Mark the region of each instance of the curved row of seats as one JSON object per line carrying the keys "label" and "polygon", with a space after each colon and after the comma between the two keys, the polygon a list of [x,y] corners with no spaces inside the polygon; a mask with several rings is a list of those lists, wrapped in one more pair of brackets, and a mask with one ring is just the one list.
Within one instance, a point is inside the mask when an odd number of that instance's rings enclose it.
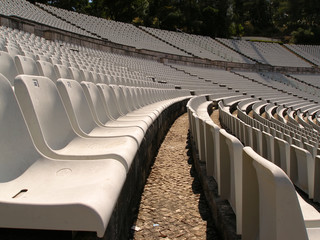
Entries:
{"label": "curved row of seats", "polygon": [[[288,92],[292,93],[292,95],[296,95],[301,96],[305,98],[310,98],[310,94],[314,95],[317,100],[319,99],[318,87],[316,84],[312,85],[309,83],[301,80],[299,81],[296,79],[292,77],[292,75],[285,75],[278,73],[255,73],[243,72],[237,71],[236,73],[247,78],[262,82],[271,82],[273,86],[281,86],[285,85],[285,90]],[[307,75],[298,75],[302,77],[307,76],[309,75]],[[317,75],[313,75],[314,79]]]}
{"label": "curved row of seats", "polygon": [[[199,155],[199,160],[205,162],[206,164],[207,175],[213,176],[217,183],[218,187],[218,192],[222,199],[228,200],[237,217],[237,225],[236,230],[238,235],[242,233],[241,206],[241,197],[235,191],[235,182],[237,185],[237,189],[241,188],[241,174],[240,170],[235,171],[234,169],[241,169],[241,165],[238,165],[239,161],[235,163],[235,159],[239,156],[239,152],[242,148],[242,143],[233,136],[229,134],[214,123],[208,115],[208,108],[213,103],[202,96],[193,98],[188,102],[187,106],[190,126],[191,136],[195,143],[195,148]],[[230,173],[231,164],[233,169]],[[230,97],[226,97],[227,100]]]}
{"label": "curved row of seats", "polygon": [[[39,61],[43,65],[48,65],[48,72],[51,74],[52,65],[57,65],[64,74],[64,77],[70,77],[70,71],[80,76],[79,81],[84,80],[98,82],[100,81],[113,84],[134,85],[150,87],[164,87],[173,88],[177,86],[184,89],[197,90],[196,94],[204,93],[209,94],[217,87],[213,84],[225,84],[237,91],[247,92],[248,95],[256,95],[260,97],[264,97],[260,92],[269,97],[273,97],[266,90],[270,93],[271,88],[281,89],[282,93],[286,88],[289,95],[290,94],[299,101],[298,97],[307,98],[316,102],[320,100],[315,96],[309,95],[302,92],[295,88],[289,89],[287,85],[277,81],[277,77],[273,79],[266,77],[260,79],[258,74],[254,75],[247,72],[230,72],[222,70],[197,68],[193,67],[173,65],[175,69],[169,67],[154,61],[149,61],[141,59],[116,55],[61,42],[51,42],[27,33],[12,31],[4,28],[5,34],[1,37],[5,36],[5,49],[11,56],[20,55],[24,55],[31,58],[35,61]],[[243,83],[249,83],[247,77],[256,83],[248,88]],[[310,90],[317,93],[317,89],[313,88]],[[48,76],[55,79],[57,76]],[[150,75],[150,79],[145,77]],[[278,73],[277,76],[283,76]],[[86,79],[83,79],[85,75]]]}
{"label": "curved row of seats", "polygon": [[[200,78],[204,79],[212,84],[221,86],[223,85],[227,88],[236,92],[240,92],[252,96],[276,103],[280,105],[282,100],[286,101],[290,97],[293,104],[295,102],[300,103],[301,99],[308,100],[316,105],[320,102],[320,99],[318,95],[318,90],[316,86],[311,86],[306,82],[302,81],[303,84],[297,85],[297,82],[282,74],[272,72],[259,72],[237,71],[227,71],[219,69],[202,68],[193,66],[175,65],[172,64],[175,68],[197,76]],[[211,94],[215,87],[211,85],[207,92],[203,92],[203,94]],[[301,74],[301,78],[309,75]],[[315,79],[317,75],[313,75],[314,79]],[[287,86],[289,82],[291,86]],[[308,85],[308,89],[304,88]]]}
{"label": "curved row of seats", "polygon": [[[306,169],[301,165],[294,167],[293,161],[302,161],[299,158],[311,159],[311,154],[306,150],[300,149],[305,143],[314,147],[318,147],[318,140],[311,137],[317,134],[309,133],[309,140],[306,139],[303,134],[296,130],[292,132],[289,127],[284,129],[282,126],[277,126],[276,122],[268,123],[268,120],[263,121],[261,116],[257,118],[257,114],[254,114],[254,117],[258,123],[254,123],[252,118],[246,116],[242,110],[238,109],[238,114],[239,118],[229,119],[228,121],[236,121],[232,124],[224,122],[239,139],[247,145],[250,146],[263,157],[277,164],[291,177],[290,173],[295,172],[303,171]],[[308,187],[300,189],[309,193],[309,197],[313,198],[314,194],[313,187],[314,183],[310,183],[312,190],[308,191]],[[257,103],[252,105],[254,109]],[[253,146],[253,142],[256,142],[255,146]],[[284,148],[282,143],[286,143]],[[279,148],[283,148],[280,152]],[[311,145],[313,141],[314,146]],[[297,139],[298,136],[301,140]],[[317,156],[313,156],[314,159]],[[294,160],[298,158],[299,160]]]}
{"label": "curved row of seats", "polygon": [[[241,234],[243,239],[317,239],[320,235],[320,213],[303,200],[295,191],[293,183],[304,191],[308,189],[315,192],[308,196],[316,200],[319,191],[314,189],[316,184],[312,185],[309,180],[317,181],[319,177],[317,171],[313,168],[313,175],[310,167],[313,161],[316,167],[320,159],[303,149],[293,145],[289,145],[283,138],[282,129],[276,130],[247,115],[253,109],[262,112],[261,108],[266,111],[270,110],[264,101],[262,105],[260,100],[243,96],[227,97],[215,96],[206,97],[202,96],[193,98],[188,102],[188,107],[191,135],[200,160],[205,162],[208,176],[213,176],[217,183],[219,196],[229,202],[236,216],[236,226],[237,234]],[[228,128],[229,134],[225,129],[221,129],[213,123],[208,114],[208,108],[213,102],[218,106],[220,119],[223,126]],[[233,110],[237,110],[237,117],[232,114]],[[250,118],[253,125],[248,124]],[[273,221],[274,225],[266,224]],[[275,139],[272,143],[270,139]]]}
{"label": "curved row of seats", "polygon": [[68,22],[73,24],[81,29],[85,29],[86,31],[91,33],[101,38],[110,40],[110,41],[125,45],[134,47],[138,49],[146,49],[160,52],[164,52],[182,56],[192,56],[148,34],[140,29],[131,24],[100,18],[70,11],[53,7],[45,4],[37,3],[37,6],[51,14],[60,18]]}
{"label": "curved row of seats", "polygon": [[[0,208],[4,217],[0,218],[0,227],[17,228],[48,229],[97,232],[98,237],[102,237],[115,210],[118,205],[119,197],[130,172],[136,174],[134,181],[142,181],[144,168],[138,171],[147,160],[145,156],[149,152],[144,148],[146,144],[156,145],[158,140],[152,131],[161,131],[165,127],[168,110],[191,96],[188,89],[174,89],[174,85],[157,83],[146,77],[144,71],[136,71],[120,65],[134,60],[117,54],[98,62],[98,56],[103,57],[103,52],[72,45],[47,41],[19,31],[11,31],[6,28],[1,28],[6,31],[2,46],[4,51],[0,51],[0,74],[1,103],[0,112],[1,138],[0,179],[1,183]],[[90,62],[100,66],[99,70],[82,68],[73,64],[75,60],[83,62],[85,55]],[[116,75],[109,75],[104,69],[115,71]],[[33,54],[35,49],[39,51],[37,55]],[[129,190],[125,199],[131,196]],[[127,203],[122,208],[128,207],[131,203]],[[85,61],[82,67],[89,63]],[[111,64],[106,64],[109,59]]]}
{"label": "curved row of seats", "polygon": [[[3,36],[4,41],[2,51],[8,52],[13,57],[19,55],[31,58],[35,61],[39,61],[49,74],[53,73],[51,65],[57,65],[64,74],[64,78],[71,75],[70,70],[79,75],[79,71],[83,71],[88,78],[86,81],[91,81],[90,78],[94,81],[100,81],[113,84],[117,84],[132,85],[136,84],[147,87],[172,88],[176,86],[185,89],[206,89],[210,86],[205,81],[176,70],[159,62],[119,55],[82,47],[72,44],[68,44],[64,42],[56,42],[48,41],[20,31],[14,31],[6,28],[2,28]],[[48,75],[53,79],[60,76]]]}
{"label": "curved row of seats", "polygon": [[[79,27],[79,29],[84,29],[89,33],[93,32],[97,36],[108,39],[114,42],[135,47],[139,49],[147,49],[179,55],[185,56],[189,56],[193,55],[205,59],[234,62],[248,63],[252,64],[256,61],[262,63],[277,66],[297,66],[312,67],[309,63],[296,56],[279,44],[275,43],[271,43],[251,42],[243,40],[219,39],[209,39],[203,36],[197,36],[181,32],[169,31],[146,27],[137,28],[130,24],[123,23],[109,20],[102,19],[73,12],[38,3],[37,6],[62,19]],[[319,60],[316,56],[310,57],[305,56],[310,56],[307,49],[302,49],[297,45],[286,45],[287,47],[303,57],[313,62],[318,65]]]}
{"label": "curved row of seats", "polygon": [[18,74],[22,74],[37,75],[44,76],[49,78],[55,82],[60,78],[73,79],[77,80],[78,82],[87,81],[94,83],[100,83],[121,85],[141,87],[146,87],[174,89],[173,85],[156,83],[156,82],[140,80],[133,77],[132,78],[118,77],[114,77],[110,75],[102,73],[98,73],[94,71],[90,71],[74,67],[69,67],[65,65],[59,64],[53,64],[49,62],[38,60],[36,61],[29,57],[20,55],[15,55],[13,59],[9,53],[0,51],[0,61],[2,64],[0,67],[0,72],[6,76],[12,84],[14,79]]}
{"label": "curved row of seats", "polygon": [[129,170],[136,156],[147,130],[160,115],[162,111],[171,105],[189,97],[185,91],[131,87],[101,84],[96,84],[89,82],[79,82],[69,79],[60,79],[55,83],[47,77],[28,75],[18,75],[14,81],[14,93],[9,81],[0,74],[1,108],[0,116],[1,132],[1,166],[0,171],[1,185],[0,208],[4,218],[0,218],[0,227],[95,231],[99,237],[103,236]]}
{"label": "curved row of seats", "polygon": [[[291,178],[293,182],[309,195],[309,197],[315,201],[319,201],[318,194],[318,189],[313,187],[316,185],[318,176],[315,173],[319,144],[319,139],[318,132],[310,129],[299,130],[298,128],[280,125],[275,121],[270,122],[267,120],[257,116],[258,114],[254,113],[255,119],[260,122],[260,126],[264,124],[262,135],[257,141],[261,141],[271,146],[264,150],[262,149],[261,155],[280,166]],[[241,113],[243,121],[251,126],[250,118],[246,118],[245,114]],[[300,162],[297,167],[296,162]]]}
{"label": "curved row of seats", "polygon": [[227,39],[218,38],[220,39],[217,39],[234,50],[244,54],[254,60],[260,63],[273,65],[274,66],[282,66],[303,67],[311,67],[312,65],[300,58],[283,47],[279,44],[275,43],[255,42],[247,41],[243,40]]}
{"label": "curved row of seats", "polygon": [[286,47],[290,49],[314,64],[319,66],[320,64],[319,57],[320,51],[319,46],[315,45],[310,45],[292,44],[285,44]]}

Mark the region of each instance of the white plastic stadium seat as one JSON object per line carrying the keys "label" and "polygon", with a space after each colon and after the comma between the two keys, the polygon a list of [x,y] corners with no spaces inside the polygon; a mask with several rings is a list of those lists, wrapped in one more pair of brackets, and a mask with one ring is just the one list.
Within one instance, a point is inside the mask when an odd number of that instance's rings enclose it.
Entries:
{"label": "white plastic stadium seat", "polygon": [[242,153],[243,146],[237,138],[228,133],[222,128],[220,131],[220,184],[221,188],[220,193],[221,193],[221,197],[228,200],[236,215],[237,228],[237,234],[241,234],[242,228],[242,190]]}
{"label": "white plastic stadium seat", "polygon": [[110,128],[98,125],[95,121],[84,93],[80,83],[74,80],[64,79],[59,79],[57,82],[57,87],[69,117],[71,123],[76,133],[81,136],[91,138],[117,136],[128,136],[134,138],[137,142],[138,147],[143,139],[144,135],[142,130],[138,128]]}
{"label": "white plastic stadium seat", "polygon": [[126,98],[126,97],[120,87],[116,85],[110,85],[110,86],[113,91],[117,101],[116,100],[117,107],[121,116],[123,117],[129,118],[132,120],[136,120],[145,122],[149,127],[152,124],[153,120],[151,117],[144,115],[138,115],[132,114],[133,109],[130,109],[129,104],[128,106],[128,101]]}
{"label": "white plastic stadium seat", "polygon": [[6,52],[4,52],[0,51],[0,73],[4,76],[10,81],[11,85],[13,85],[15,77],[19,74],[16,67],[14,60],[11,55]]}
{"label": "white plastic stadium seat", "polygon": [[55,83],[58,78],[54,69],[54,66],[49,62],[39,60],[35,62],[38,68],[39,74],[40,76],[44,76],[47,77],[53,81],[54,81]]}
{"label": "white plastic stadium seat", "polygon": [[54,67],[56,74],[58,78],[73,79],[72,76],[72,74],[69,68],[63,65],[55,64]]}
{"label": "white plastic stadium seat", "polygon": [[85,94],[90,107],[93,113],[95,119],[98,125],[106,127],[117,127],[121,128],[125,127],[139,128],[146,134],[148,127],[146,123],[142,121],[136,121],[135,119],[125,118],[126,117],[116,119],[115,116],[120,116],[116,107],[115,99],[112,94],[114,93],[107,90],[110,90],[109,86],[102,84],[100,86],[90,82],[82,82],[81,84],[83,88]]}
{"label": "white plastic stadium seat", "polygon": [[248,146],[243,149],[243,224],[242,239],[255,239],[266,240],[270,239],[277,240],[281,240],[285,239],[296,240],[319,239],[320,235],[320,216],[319,212],[301,198],[296,192],[292,183],[286,174],[277,166],[271,162],[265,159],[256,153]]}
{"label": "white plastic stadium seat", "polygon": [[44,157],[35,147],[9,82],[5,77],[0,74],[0,121],[1,125],[0,132],[0,212],[0,228],[20,228],[83,231],[96,231],[99,238],[103,236],[126,177],[126,170],[122,163],[115,159],[110,158],[95,160],[57,160]]}
{"label": "white plastic stadium seat", "polygon": [[309,197],[309,198],[313,199],[314,193],[315,166],[315,160],[308,151],[302,148],[296,146],[291,144],[290,149],[290,177],[293,183],[310,196]]}
{"label": "white plastic stadium seat", "polygon": [[135,156],[137,149],[137,143],[133,138],[129,137],[91,138],[85,138],[80,136],[75,133],[70,122],[55,84],[49,79],[45,77],[41,77],[25,75],[19,75],[15,80],[14,86],[17,97],[31,134],[35,144],[41,153],[48,157],[59,159],[102,159],[111,157],[117,159],[123,163],[127,170],[128,170]]}
{"label": "white plastic stadium seat", "polygon": [[35,75],[39,75],[39,72],[35,62],[32,58],[30,58],[25,56],[17,55],[15,57],[15,61],[19,74]]}

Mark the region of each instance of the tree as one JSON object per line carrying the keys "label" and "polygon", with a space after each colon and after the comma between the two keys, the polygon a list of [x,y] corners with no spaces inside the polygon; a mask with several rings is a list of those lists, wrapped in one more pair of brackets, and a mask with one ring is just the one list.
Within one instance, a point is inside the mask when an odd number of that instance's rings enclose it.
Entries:
{"label": "tree", "polygon": [[89,3],[90,7],[87,13],[90,15],[97,17],[106,18],[106,11],[105,7],[104,0],[93,0]]}
{"label": "tree", "polygon": [[232,19],[236,27],[237,26],[243,26],[246,34],[258,34],[265,33],[269,29],[273,29],[272,19],[272,15],[271,2],[267,0],[234,0],[232,5],[233,15]]}

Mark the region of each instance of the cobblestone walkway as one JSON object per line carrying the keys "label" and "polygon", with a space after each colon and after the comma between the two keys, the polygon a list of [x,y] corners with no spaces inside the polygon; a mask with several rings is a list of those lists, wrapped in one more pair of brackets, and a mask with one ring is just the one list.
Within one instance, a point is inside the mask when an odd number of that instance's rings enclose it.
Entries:
{"label": "cobblestone walkway", "polygon": [[143,193],[136,219],[135,220],[132,232],[132,239],[220,239],[215,230],[206,201],[199,182],[195,175],[195,172],[192,166],[192,161],[189,156],[187,147],[188,121],[188,116],[185,114],[178,118],[174,123],[160,148]]}

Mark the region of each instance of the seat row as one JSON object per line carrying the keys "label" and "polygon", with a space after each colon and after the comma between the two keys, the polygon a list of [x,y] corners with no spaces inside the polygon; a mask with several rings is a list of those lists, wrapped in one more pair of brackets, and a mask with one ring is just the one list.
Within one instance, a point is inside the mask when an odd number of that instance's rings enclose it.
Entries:
{"label": "seat row", "polygon": [[2,213],[0,219],[0,226],[8,228],[25,228],[82,231],[96,231],[99,238],[103,236],[128,173],[146,133],[151,126],[166,108],[173,104],[189,97],[187,92],[174,90],[161,89],[139,88],[84,82],[80,83],[70,79],[60,79],[55,83],[47,77],[28,75],[18,75],[14,81],[14,92],[10,82],[0,73],[0,96],[1,100],[0,115],[0,149],[1,153],[0,162],[0,208]]}
{"label": "seat row", "polygon": [[[291,93],[291,95],[295,95],[300,96],[304,98],[308,98],[313,99],[318,102],[318,91],[317,87],[307,83],[307,82],[301,80],[299,81],[292,77],[288,75],[287,76],[279,73],[273,73],[269,72],[265,73],[243,72],[237,71],[236,73],[253,80],[258,82],[271,84],[279,89],[282,89],[289,93]],[[316,75],[312,76],[316,77]]]}
{"label": "seat row", "polygon": [[[89,48],[82,47],[82,46],[59,41],[49,41],[24,32],[2,27],[0,31],[2,33],[0,38],[5,43],[2,47],[2,51],[8,52],[13,58],[17,55],[23,55],[31,58],[35,61],[41,61],[48,62],[49,65],[62,65],[67,68],[82,70],[86,72],[92,72],[95,81],[98,78],[94,74],[104,74],[110,77],[111,84],[121,82],[121,84],[135,84],[131,81],[140,81],[137,83],[147,87],[174,88],[174,84],[170,84],[172,79],[186,79],[187,75],[182,76],[178,76],[176,71],[158,62],[134,57],[126,56]],[[128,83],[123,82],[128,79]],[[0,39],[0,48],[2,44]],[[104,77],[101,81],[105,81]]]}
{"label": "seat row", "polygon": [[[218,192],[221,198],[228,200],[236,216],[236,226],[237,234],[241,234],[243,239],[315,239],[320,236],[320,214],[310,205],[303,200],[296,192],[291,181],[285,172],[273,162],[259,155],[254,149],[257,143],[262,143],[253,138],[253,131],[247,131],[252,133],[251,141],[249,141],[251,147],[244,147],[247,141],[244,134],[245,130],[244,126],[239,126],[240,119],[230,113],[230,107],[233,108],[244,98],[243,97],[223,97],[214,101],[219,107],[219,112],[221,123],[229,128],[237,137],[233,136],[224,129],[220,129],[217,125],[213,123],[208,114],[202,111],[204,106],[210,106],[213,102],[208,100],[204,97],[199,97],[193,98],[188,102],[190,129],[195,148],[199,154],[199,159],[206,164],[207,175],[213,176],[217,183],[218,187]],[[289,232],[285,228],[294,225],[298,226]],[[293,168],[297,171],[300,166],[301,168],[300,173],[306,169],[300,165]],[[280,190],[286,192],[285,196],[280,195],[276,192]],[[286,203],[290,205],[289,209],[283,207]],[[270,221],[276,223],[272,225],[264,223]],[[280,179],[286,182],[283,187]],[[273,177],[270,173],[278,172]],[[295,159],[297,165],[300,159]],[[276,217],[281,215],[281,221]],[[276,183],[270,186],[271,181]],[[249,102],[249,99],[242,102]],[[210,96],[211,100],[215,96]],[[240,129],[236,134],[236,129]],[[281,148],[279,151],[281,155]]]}
{"label": "seat row", "polygon": [[90,16],[72,11],[68,11],[63,9],[56,8],[45,4],[37,3],[36,5],[48,12],[48,13],[58,17],[63,20],[76,26],[80,29],[84,29],[88,32],[103,39],[107,39],[113,42],[125,45],[134,47],[138,49],[146,49],[161,52],[171,53],[172,54],[186,56],[191,56],[177,48],[166,43],[145,32],[131,24]]}
{"label": "seat row", "polygon": [[54,16],[39,8],[33,4],[27,1],[23,0],[2,0],[0,7],[0,14],[7,16],[15,16],[31,21],[35,22],[55,28],[68,32],[74,33],[93,38],[97,38],[97,37],[84,30],[77,27],[61,19]]}
{"label": "seat row", "polygon": [[[86,81],[97,83],[113,84],[131,86],[145,87],[166,88],[170,88],[170,84],[164,84],[156,83],[150,80],[148,81],[139,80],[121,77],[113,77],[110,75],[85,70],[74,67],[69,67],[65,65],[59,64],[53,64],[49,62],[40,60],[35,61],[31,58],[26,56],[16,55],[13,59],[9,53],[0,51],[0,73],[6,76],[9,81],[13,84],[14,78],[19,74],[38,75],[47,77],[56,82],[58,78],[74,79],[79,82]],[[174,85],[171,85],[172,90]]]}
{"label": "seat row", "polygon": [[[107,39],[113,42],[134,47],[138,49],[145,49],[160,52],[170,53],[179,56],[190,56],[194,55],[201,58],[221,61],[242,62],[252,64],[253,60],[258,62],[275,66],[311,67],[312,65],[290,52],[287,48],[291,49],[304,58],[317,64],[319,60],[316,54],[308,54],[308,51],[301,49],[299,45],[295,45],[284,47],[276,43],[271,43],[251,42],[243,40],[221,39],[209,39],[202,36],[195,36],[187,33],[168,31],[142,27],[138,28],[130,24],[99,18],[57,8],[39,3],[35,5],[27,1],[15,0],[9,1],[5,0],[0,7],[0,13],[9,17],[13,15],[31,21],[68,32],[77,34],[95,39]],[[312,50],[317,49],[316,46],[308,46]]]}
{"label": "seat row", "polygon": [[301,56],[314,64],[319,66],[320,65],[320,61],[319,56],[320,50],[318,45],[310,45],[292,44],[285,44],[286,47],[295,52]]}
{"label": "seat row", "polygon": [[[294,116],[295,112],[289,109],[281,107],[278,108],[272,104],[270,104],[263,102],[258,102],[252,105],[253,118],[246,115],[247,110],[239,108],[238,116],[241,120],[250,125],[255,127],[262,128],[258,125],[264,125],[263,129],[268,132],[276,130],[276,131],[281,132],[277,135],[285,137],[290,144],[294,141],[297,146],[303,146],[304,143],[308,143],[313,145],[314,147],[318,148],[319,140],[319,135],[317,129],[305,121],[302,116],[303,114],[302,112],[298,112],[298,116]],[[285,122],[280,121],[281,116],[286,110],[286,116],[282,116],[282,117]],[[264,118],[261,115],[261,111],[267,114]],[[277,118],[274,117],[274,115],[279,108]],[[298,140],[301,143],[297,143]],[[317,127],[319,126],[313,124]],[[288,120],[285,120],[286,117]]]}
{"label": "seat row", "polygon": [[311,64],[299,57],[290,52],[289,50],[277,43],[273,43],[257,42],[243,40],[227,39],[218,38],[218,40],[231,48],[260,63],[267,64],[274,66],[278,66],[301,67],[311,67]]}
{"label": "seat row", "polygon": [[[317,177],[315,174],[315,163],[317,161],[317,154],[313,155],[307,150],[302,148],[303,146],[297,143],[301,143],[293,137],[286,135],[280,131],[263,124],[256,126],[248,124],[241,120],[242,117],[239,118],[226,114],[224,110],[221,114],[221,118],[224,125],[229,128],[232,133],[242,142],[246,145],[252,147],[258,154],[281,167],[292,180],[296,186],[307,193],[312,200],[319,201],[319,200],[313,196],[318,196],[318,189],[314,188]],[[238,115],[241,116],[239,109],[238,110]],[[223,109],[222,105],[220,109]],[[310,144],[306,143],[310,146]],[[307,183],[307,185],[303,184]]]}

